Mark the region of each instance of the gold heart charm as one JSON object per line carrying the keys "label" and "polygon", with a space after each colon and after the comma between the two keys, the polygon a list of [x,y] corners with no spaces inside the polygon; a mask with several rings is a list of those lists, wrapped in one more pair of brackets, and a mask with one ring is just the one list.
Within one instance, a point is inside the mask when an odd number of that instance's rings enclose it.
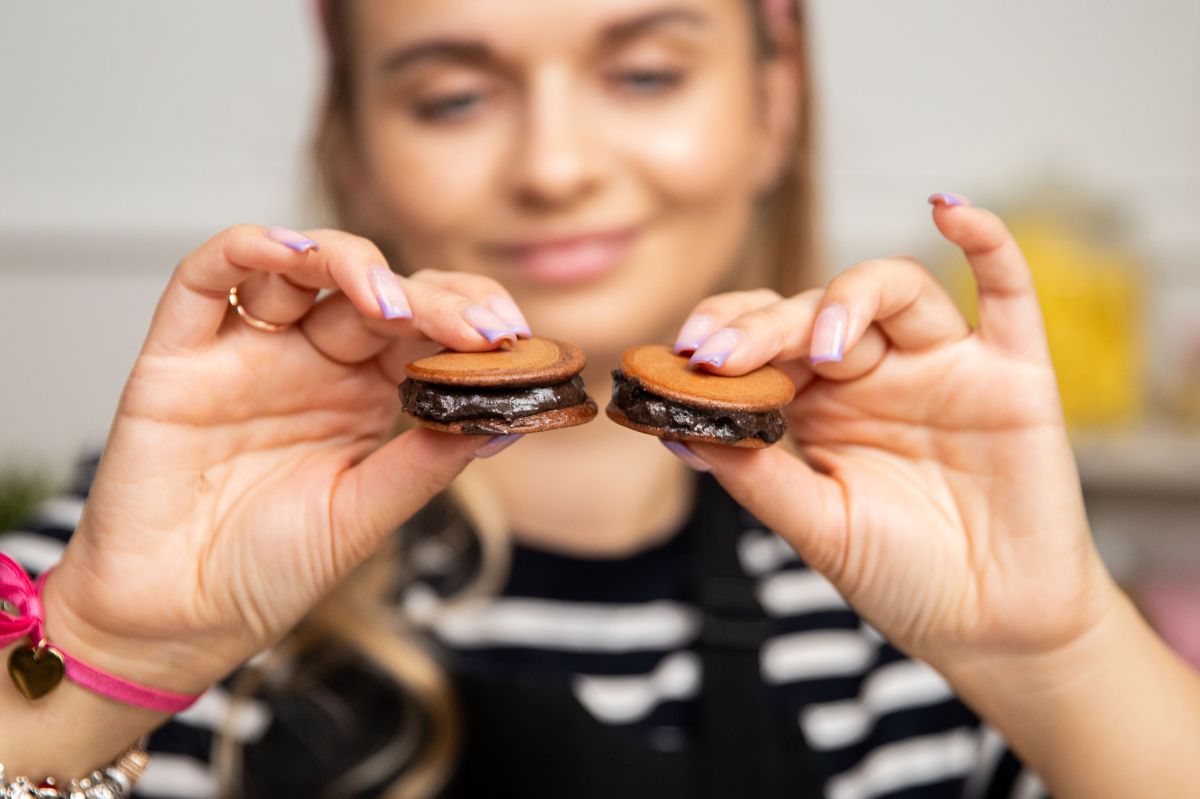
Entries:
{"label": "gold heart charm", "polygon": [[8,671],[13,682],[23,695],[31,701],[41,698],[56,688],[65,675],[65,662],[63,656],[56,650],[50,647],[37,648],[18,648],[11,653],[8,662]]}

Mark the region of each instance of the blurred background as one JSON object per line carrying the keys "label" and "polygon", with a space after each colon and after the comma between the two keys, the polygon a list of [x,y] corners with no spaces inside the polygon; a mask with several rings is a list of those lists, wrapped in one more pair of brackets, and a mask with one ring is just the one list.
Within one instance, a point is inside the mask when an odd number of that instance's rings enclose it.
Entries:
{"label": "blurred background", "polygon": [[[1171,640],[1200,664],[1200,103],[1200,4],[1193,0],[1069,0],[966,4],[952,0],[914,0],[901,4],[817,0],[810,2],[820,131],[820,196],[830,274],[865,258],[908,251],[935,267],[971,314],[969,276],[930,225],[925,197],[933,191],[956,191],[1005,214],[1033,263],[1095,531],[1109,564]],[[323,54],[307,1],[189,3],[111,0],[102,4],[4,3],[0,8],[0,416],[0,515],[62,476],[80,450],[101,441],[157,298],[177,259],[220,228],[243,220],[300,227],[313,222],[306,148]]]}

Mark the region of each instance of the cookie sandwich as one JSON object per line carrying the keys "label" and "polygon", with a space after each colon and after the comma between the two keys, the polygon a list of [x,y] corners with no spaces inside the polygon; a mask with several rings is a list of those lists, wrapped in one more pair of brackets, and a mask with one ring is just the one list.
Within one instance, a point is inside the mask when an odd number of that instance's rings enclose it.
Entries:
{"label": "cookie sandwich", "polygon": [[423,426],[449,433],[472,435],[531,433],[579,425],[592,420],[598,413],[597,405],[587,393],[580,374],[586,362],[584,352],[574,344],[543,338],[519,339],[512,349],[470,353],[445,351],[411,362],[405,368],[407,380],[399,386],[403,410]]}
{"label": "cookie sandwich", "polygon": [[640,345],[627,350],[622,356],[621,367],[613,372],[613,396],[606,413],[612,420],[628,428],[669,440],[720,444],[744,448],[763,448],[778,441],[786,433],[787,423],[782,410],[794,397],[795,387],[785,373],[769,364],[742,376],[722,376],[690,369],[688,357],[674,354],[669,347],[657,345]]}

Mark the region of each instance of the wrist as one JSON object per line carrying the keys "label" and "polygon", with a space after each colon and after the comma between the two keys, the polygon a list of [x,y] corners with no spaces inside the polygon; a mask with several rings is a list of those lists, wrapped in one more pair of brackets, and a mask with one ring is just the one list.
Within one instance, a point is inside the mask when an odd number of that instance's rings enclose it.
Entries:
{"label": "wrist", "polygon": [[55,569],[47,578],[42,591],[42,600],[45,616],[45,636],[50,644],[77,660],[122,679],[155,689],[181,694],[199,694],[223,676],[205,656],[197,654],[198,647],[158,638],[137,637],[94,624],[78,612],[64,588],[71,578]]}
{"label": "wrist", "polygon": [[988,654],[962,659],[943,672],[961,697],[1002,734],[1022,760],[1043,778],[1053,796],[1186,796],[1194,793],[1200,759],[1200,740],[1193,733],[1200,714],[1200,680],[1153,632],[1129,599],[1114,586],[1110,603],[1100,620],[1078,637],[1054,649],[1026,654]]}
{"label": "wrist", "polygon": [[1105,668],[1108,659],[1139,634],[1145,624],[1127,595],[1106,577],[1093,592],[1085,610],[1080,611],[1078,625],[1068,634],[1039,645],[985,646],[955,653],[934,664],[964,698],[979,696],[992,700],[1010,695],[1028,701],[1035,697],[1047,701],[1076,687],[1091,675]]}

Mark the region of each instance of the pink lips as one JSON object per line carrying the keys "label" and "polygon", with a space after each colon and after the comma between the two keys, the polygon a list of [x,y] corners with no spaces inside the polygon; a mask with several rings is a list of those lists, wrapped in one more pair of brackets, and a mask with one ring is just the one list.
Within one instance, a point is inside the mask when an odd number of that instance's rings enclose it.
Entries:
{"label": "pink lips", "polygon": [[541,283],[553,285],[567,285],[587,282],[602,277],[618,268],[635,239],[635,231],[627,229],[613,232],[584,235],[537,242],[508,244],[489,247],[489,252],[519,270],[524,276]]}

